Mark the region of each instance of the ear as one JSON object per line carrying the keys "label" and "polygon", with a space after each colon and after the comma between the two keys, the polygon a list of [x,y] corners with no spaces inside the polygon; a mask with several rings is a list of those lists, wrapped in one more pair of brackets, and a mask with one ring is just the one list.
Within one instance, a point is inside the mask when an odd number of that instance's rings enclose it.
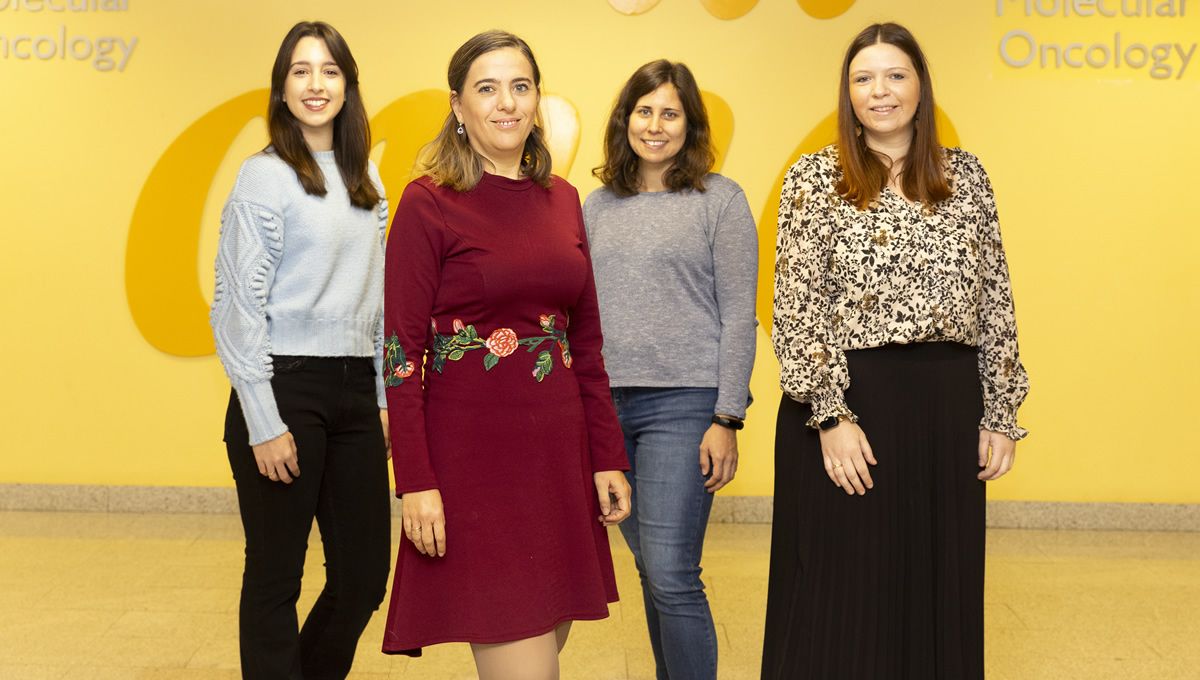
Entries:
{"label": "ear", "polygon": [[457,122],[461,124],[463,121],[463,117],[461,111],[461,103],[459,95],[456,91],[451,91],[449,98],[449,102]]}

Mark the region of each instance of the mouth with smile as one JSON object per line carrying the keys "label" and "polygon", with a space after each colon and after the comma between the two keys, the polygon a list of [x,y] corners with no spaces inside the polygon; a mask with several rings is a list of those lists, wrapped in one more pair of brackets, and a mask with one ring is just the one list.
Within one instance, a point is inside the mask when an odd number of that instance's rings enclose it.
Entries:
{"label": "mouth with smile", "polygon": [[319,112],[325,109],[330,100],[325,98],[309,97],[301,100],[306,109],[315,112]]}
{"label": "mouth with smile", "polygon": [[517,128],[521,120],[517,118],[504,118],[490,121],[501,130],[513,130]]}
{"label": "mouth with smile", "polygon": [[652,150],[658,150],[662,148],[667,144],[667,140],[655,139],[652,140],[648,139],[642,139],[641,141],[643,145]]}
{"label": "mouth with smile", "polygon": [[878,106],[874,106],[869,109],[876,114],[886,115],[891,113],[899,107],[895,105],[880,105]]}

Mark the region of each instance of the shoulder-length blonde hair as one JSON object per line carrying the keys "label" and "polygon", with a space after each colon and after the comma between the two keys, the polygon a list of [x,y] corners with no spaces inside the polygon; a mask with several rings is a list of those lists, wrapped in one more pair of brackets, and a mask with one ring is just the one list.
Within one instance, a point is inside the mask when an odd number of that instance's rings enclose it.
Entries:
{"label": "shoulder-length blonde hair", "polygon": [[836,186],[837,192],[846,200],[863,210],[887,187],[890,169],[877,154],[867,147],[865,134],[859,134],[860,124],[855,114],[849,91],[849,68],[854,57],[864,48],[880,43],[892,45],[900,49],[910,58],[919,80],[920,93],[918,106],[913,122],[913,137],[898,181],[906,197],[931,206],[949,197],[951,192],[944,170],[944,158],[937,136],[933,90],[926,59],[915,38],[906,28],[894,23],[882,23],[869,26],[857,35],[848,48],[842,65],[838,107],[838,149],[842,176]]}
{"label": "shoulder-length blonde hair", "polygon": [[[474,189],[483,175],[483,159],[471,146],[466,136],[457,133],[458,123],[452,109],[448,114],[436,138],[423,148],[418,164],[418,170],[431,178],[434,183],[462,192]],[[447,79],[451,92],[462,93],[471,65],[481,56],[496,49],[515,48],[523,54],[532,67],[534,82],[540,97],[541,87],[540,70],[529,45],[520,37],[508,32],[493,30],[475,35],[458,48],[450,60]],[[546,141],[539,107],[530,133],[525,143],[521,171],[541,186],[549,187],[551,183],[551,156]]]}

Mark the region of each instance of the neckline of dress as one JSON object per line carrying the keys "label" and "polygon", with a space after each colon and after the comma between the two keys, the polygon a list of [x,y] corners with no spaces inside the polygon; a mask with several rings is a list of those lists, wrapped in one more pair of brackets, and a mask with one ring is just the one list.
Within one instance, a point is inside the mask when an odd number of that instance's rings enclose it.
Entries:
{"label": "neckline of dress", "polygon": [[531,178],[527,177],[523,177],[519,179],[513,179],[484,171],[479,182],[498,188],[511,191],[521,191],[526,190],[533,186],[533,182]]}

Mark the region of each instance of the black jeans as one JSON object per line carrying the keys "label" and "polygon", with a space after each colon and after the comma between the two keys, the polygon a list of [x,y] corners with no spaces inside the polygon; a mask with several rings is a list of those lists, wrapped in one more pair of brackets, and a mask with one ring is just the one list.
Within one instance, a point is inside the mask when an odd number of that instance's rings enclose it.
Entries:
{"label": "black jeans", "polygon": [[[367,358],[276,357],[272,385],[280,413],[296,442],[300,476],[290,485],[268,479],[258,472],[237,393],[231,395],[225,422],[225,442],[236,486],[246,541],[246,556],[239,615],[240,645],[243,678],[252,679],[320,680],[346,677],[350,670],[359,636],[384,597],[390,566],[390,496],[385,445],[376,398],[373,361]],[[325,586],[301,628],[298,632],[296,602],[299,595],[308,539],[315,516],[325,555]]]}

